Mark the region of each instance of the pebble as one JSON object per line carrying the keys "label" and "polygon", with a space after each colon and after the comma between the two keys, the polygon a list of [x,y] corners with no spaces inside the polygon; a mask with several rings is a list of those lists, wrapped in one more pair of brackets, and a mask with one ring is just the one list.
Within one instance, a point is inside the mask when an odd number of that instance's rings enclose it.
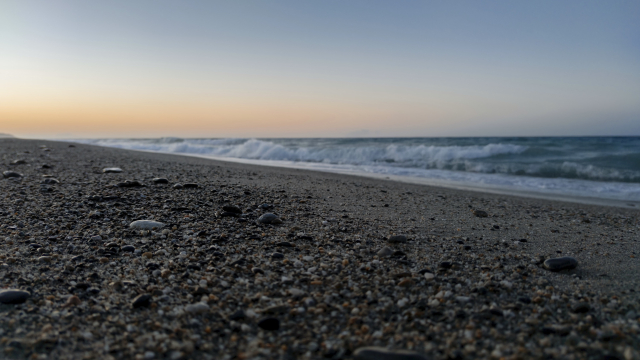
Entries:
{"label": "pebble", "polygon": [[134,246],[130,245],[126,245],[122,247],[121,246],[121,251],[127,252],[131,252],[132,253],[136,250]]}
{"label": "pebble", "polygon": [[23,176],[22,174],[12,171],[4,171],[3,173],[3,177],[6,178],[18,178]]}
{"label": "pebble", "polygon": [[7,289],[3,290],[0,290],[0,303],[7,304],[19,304],[23,303],[31,296],[30,292],[22,290],[16,289]]}
{"label": "pebble", "polygon": [[574,313],[586,313],[590,311],[591,307],[589,303],[584,302],[580,302],[571,307],[571,311]]}
{"label": "pebble", "polygon": [[279,217],[274,214],[270,213],[266,213],[259,217],[258,222],[258,223],[267,224],[272,224],[276,225],[282,223],[282,221]]}
{"label": "pebble", "polygon": [[384,247],[378,251],[377,254],[378,256],[382,258],[391,256],[394,252],[391,248],[387,247]]}
{"label": "pebble", "polygon": [[59,184],[59,180],[58,180],[54,178],[45,178],[41,183],[41,184],[45,184],[50,185]]}
{"label": "pebble", "polygon": [[486,211],[480,210],[474,210],[473,213],[476,217],[481,217],[485,218],[488,217],[488,213]]}
{"label": "pebble", "polygon": [[198,184],[194,183],[185,183],[184,185],[183,183],[183,188],[198,188],[199,186]]}
{"label": "pebble", "polygon": [[152,179],[152,181],[154,184],[167,184],[169,183],[168,179],[164,178],[156,178]]}
{"label": "pebble", "polygon": [[103,173],[120,173],[124,171],[120,168],[116,167],[112,167],[110,168],[105,168],[103,169]]}
{"label": "pebble", "polygon": [[284,254],[276,252],[275,252],[271,255],[271,259],[282,259],[284,258]]}
{"label": "pebble", "polygon": [[181,185],[183,184],[178,183],[174,184],[173,188],[176,189],[181,189],[185,186]]}
{"label": "pebble", "polygon": [[277,318],[271,317],[266,317],[258,321],[257,326],[264,330],[271,331],[275,331],[280,329],[280,322]]}
{"label": "pebble", "polygon": [[233,205],[227,205],[222,207],[224,211],[238,214],[242,214],[242,210],[237,206]]}
{"label": "pebble", "polygon": [[560,258],[556,258],[548,259],[544,261],[543,266],[547,270],[555,272],[568,269],[572,269],[577,268],[578,264],[577,260],[571,257],[562,257]]}
{"label": "pebble", "polygon": [[20,159],[19,160],[15,160],[10,162],[10,165],[19,165],[26,164],[28,163],[24,160]]}
{"label": "pebble", "polygon": [[363,347],[356,350],[353,354],[356,360],[427,360],[426,357],[418,353],[412,351],[402,350],[388,350],[387,348],[379,347]]}
{"label": "pebble", "polygon": [[148,294],[143,294],[134,298],[132,305],[133,308],[148,307],[151,305],[152,296]]}
{"label": "pebble", "polygon": [[197,303],[188,305],[185,307],[185,311],[186,311],[193,314],[197,314],[207,312],[210,308],[207,304],[200,302]]}
{"label": "pebble", "polygon": [[389,243],[403,243],[407,242],[407,237],[404,235],[393,235],[395,236],[390,236],[388,240]]}
{"label": "pebble", "polygon": [[424,277],[427,281],[432,280],[435,278],[435,275],[431,273],[427,272],[425,274],[424,272]]}
{"label": "pebble", "polygon": [[139,220],[135,221],[130,224],[130,228],[135,229],[149,230],[154,229],[159,229],[165,226],[165,224],[163,223],[152,220]]}

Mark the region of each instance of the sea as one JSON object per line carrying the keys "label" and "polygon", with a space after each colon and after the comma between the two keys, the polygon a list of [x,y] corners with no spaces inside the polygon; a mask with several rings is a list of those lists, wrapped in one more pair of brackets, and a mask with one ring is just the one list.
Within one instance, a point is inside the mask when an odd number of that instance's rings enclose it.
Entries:
{"label": "sea", "polygon": [[593,203],[613,202],[624,206],[640,208],[640,137],[492,137],[342,138],[187,138],[166,137],[145,139],[76,139],[75,142],[117,148],[187,155],[254,164],[349,174],[455,188]]}

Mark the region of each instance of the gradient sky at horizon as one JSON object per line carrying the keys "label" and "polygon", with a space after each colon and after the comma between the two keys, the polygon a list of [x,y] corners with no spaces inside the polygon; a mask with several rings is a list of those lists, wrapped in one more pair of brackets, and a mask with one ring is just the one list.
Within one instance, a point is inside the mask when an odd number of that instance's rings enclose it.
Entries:
{"label": "gradient sky at horizon", "polygon": [[640,1],[400,1],[146,1],[0,1],[0,132],[23,137],[57,138],[64,137],[338,137],[361,136],[455,136],[640,135]]}

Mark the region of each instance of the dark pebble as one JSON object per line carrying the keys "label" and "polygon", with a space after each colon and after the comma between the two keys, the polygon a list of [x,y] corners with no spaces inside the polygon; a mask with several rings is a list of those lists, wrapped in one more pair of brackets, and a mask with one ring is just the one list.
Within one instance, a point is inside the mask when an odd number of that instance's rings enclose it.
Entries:
{"label": "dark pebble", "polygon": [[4,171],[3,173],[3,177],[6,178],[17,178],[22,177],[22,174],[16,172],[10,171]]}
{"label": "dark pebble", "polygon": [[246,318],[246,316],[245,312],[241,309],[239,310],[238,310],[229,316],[229,320],[241,320]]}
{"label": "dark pebble", "polygon": [[15,160],[10,162],[10,165],[20,165],[28,163],[24,160],[20,159],[19,160]]}
{"label": "dark pebble", "polygon": [[279,217],[274,214],[268,213],[261,215],[260,217],[257,221],[259,222],[257,223],[268,224],[280,224],[283,222],[282,221]]}
{"label": "dark pebble", "polygon": [[31,294],[27,291],[16,289],[8,289],[0,291],[0,303],[7,304],[20,304],[25,302],[29,298]]}
{"label": "dark pebble", "polygon": [[224,211],[233,213],[240,214],[242,213],[242,211],[238,206],[230,205],[226,205],[222,207]]}
{"label": "dark pebble", "polygon": [[240,214],[239,214],[235,212],[224,211],[219,215],[222,217],[239,217]]}
{"label": "dark pebble", "polygon": [[591,308],[589,304],[589,303],[584,302],[580,302],[571,307],[571,311],[574,313],[585,313],[589,312]]}
{"label": "dark pebble", "polygon": [[403,243],[407,242],[407,237],[404,235],[393,235],[395,236],[390,236],[388,240],[389,243]]}
{"label": "dark pebble", "polygon": [[474,210],[473,213],[476,217],[488,217],[488,213],[484,211],[480,210]]}
{"label": "dark pebble", "polygon": [[518,301],[523,303],[526,304],[530,304],[532,302],[531,298],[530,298],[526,296],[520,296],[522,297],[518,297]]}
{"label": "dark pebble", "polygon": [[126,245],[121,248],[121,251],[128,252],[133,252],[135,251],[135,247],[131,245]]}
{"label": "dark pebble", "polygon": [[133,308],[148,307],[150,306],[151,302],[152,296],[148,294],[144,294],[138,296],[133,300],[132,305]]}
{"label": "dark pebble", "polygon": [[389,350],[385,348],[381,347],[363,347],[356,350],[353,355],[356,360],[428,360],[425,356],[412,351],[400,350]]}
{"label": "dark pebble", "polygon": [[173,188],[176,189],[182,189],[184,186],[182,184],[178,183],[174,185]]}
{"label": "dark pebble", "polygon": [[58,184],[59,184],[59,180],[58,180],[54,178],[46,178],[40,183],[45,184],[51,185]]}
{"label": "dark pebble", "polygon": [[560,258],[556,258],[548,259],[544,261],[543,266],[546,269],[555,272],[568,269],[572,269],[576,268],[578,264],[577,260],[571,257],[562,257]]}
{"label": "dark pebble", "polygon": [[274,331],[279,330],[280,326],[280,321],[276,318],[271,317],[267,317],[260,320],[257,324],[259,328],[269,331]]}
{"label": "dark pebble", "polygon": [[442,261],[439,265],[440,268],[449,269],[451,268],[453,264],[451,262],[447,261],[443,262]]}
{"label": "dark pebble", "polygon": [[272,259],[280,259],[284,258],[284,254],[276,252],[274,252],[271,256]]}
{"label": "dark pebble", "polygon": [[183,187],[186,188],[198,188],[199,186],[198,184],[194,183],[187,183],[183,184]]}
{"label": "dark pebble", "polygon": [[167,184],[169,183],[168,179],[164,178],[156,178],[152,179],[152,181],[154,184]]}
{"label": "dark pebble", "polygon": [[294,245],[292,243],[288,242],[280,242],[276,244],[276,246],[283,247],[294,247]]}

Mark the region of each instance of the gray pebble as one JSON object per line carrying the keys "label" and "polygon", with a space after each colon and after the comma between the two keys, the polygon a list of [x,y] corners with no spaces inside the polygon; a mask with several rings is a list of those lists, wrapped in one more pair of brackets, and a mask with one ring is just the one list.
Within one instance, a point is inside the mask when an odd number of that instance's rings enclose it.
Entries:
{"label": "gray pebble", "polygon": [[270,213],[265,213],[267,214],[263,214],[258,220],[258,223],[267,224],[280,224],[283,222],[282,221],[279,217],[274,214]]}
{"label": "gray pebble", "polygon": [[6,178],[18,178],[23,176],[22,174],[12,171],[4,171],[3,173],[3,177]]}
{"label": "gray pebble", "polygon": [[568,269],[572,269],[576,268],[578,264],[577,260],[571,257],[563,257],[559,258],[555,258],[544,260],[543,267],[546,269],[554,272],[563,270]]}
{"label": "gray pebble", "polygon": [[393,235],[395,236],[390,236],[388,240],[389,243],[403,243],[407,242],[407,237],[404,235]]}
{"label": "gray pebble", "polygon": [[378,251],[377,254],[380,257],[386,257],[390,256],[395,252],[390,248],[388,247],[384,247]]}
{"label": "gray pebble", "polygon": [[152,179],[152,181],[154,184],[167,184],[169,183],[168,179],[164,178],[156,178]]}

